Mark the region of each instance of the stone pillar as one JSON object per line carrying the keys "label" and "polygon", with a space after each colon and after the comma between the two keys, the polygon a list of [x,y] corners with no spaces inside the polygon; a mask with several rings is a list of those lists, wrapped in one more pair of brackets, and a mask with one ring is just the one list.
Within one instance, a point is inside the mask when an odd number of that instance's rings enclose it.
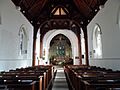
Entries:
{"label": "stone pillar", "polygon": [[32,66],[35,66],[36,60],[36,40],[38,29],[39,26],[35,25],[34,27],[33,34],[33,59]]}
{"label": "stone pillar", "polygon": [[36,60],[36,56],[35,58],[36,52],[35,53],[36,49],[36,35],[34,31],[33,42],[33,59],[32,66],[35,66]]}
{"label": "stone pillar", "polygon": [[79,63],[81,66],[82,62],[82,56],[81,45],[81,41],[80,30],[79,31],[79,32],[77,36],[78,38],[78,47],[79,51],[78,49],[79,53]]}
{"label": "stone pillar", "polygon": [[86,55],[85,53],[86,57],[86,65],[90,66],[89,65],[88,54],[88,38],[87,31],[87,27],[84,27],[82,28],[84,32],[85,44],[85,49]]}

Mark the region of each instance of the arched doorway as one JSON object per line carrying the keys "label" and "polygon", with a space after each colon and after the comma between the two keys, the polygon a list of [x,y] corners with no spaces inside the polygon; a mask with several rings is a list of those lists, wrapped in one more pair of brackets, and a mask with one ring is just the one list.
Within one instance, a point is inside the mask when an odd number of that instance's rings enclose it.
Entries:
{"label": "arched doorway", "polygon": [[72,55],[72,51],[71,44],[68,38],[62,34],[59,34],[57,35],[52,39],[50,43],[49,56],[50,64],[56,65],[60,65],[63,64],[61,65],[69,64],[73,64]]}

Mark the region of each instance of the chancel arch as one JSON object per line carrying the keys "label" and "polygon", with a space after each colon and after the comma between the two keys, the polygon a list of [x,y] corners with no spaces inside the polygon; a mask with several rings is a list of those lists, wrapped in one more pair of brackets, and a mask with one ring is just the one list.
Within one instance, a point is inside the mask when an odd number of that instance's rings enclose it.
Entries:
{"label": "chancel arch", "polygon": [[72,54],[72,50],[70,41],[66,36],[62,34],[59,34],[57,35],[51,40],[50,45],[49,52],[49,56],[50,64],[56,65],[60,65],[73,64]]}
{"label": "chancel arch", "polygon": [[53,30],[52,30],[46,33],[43,39],[43,54],[44,52],[43,57],[45,57],[45,61],[49,63],[49,58],[48,58],[50,46],[50,43],[51,41],[56,35],[61,34],[65,36],[70,40],[72,52],[73,64],[75,65],[79,64],[79,59],[76,59],[74,58],[79,56],[78,43],[78,39],[74,32],[70,31],[72,30],[63,29],[65,30],[57,29],[58,30],[55,29]]}

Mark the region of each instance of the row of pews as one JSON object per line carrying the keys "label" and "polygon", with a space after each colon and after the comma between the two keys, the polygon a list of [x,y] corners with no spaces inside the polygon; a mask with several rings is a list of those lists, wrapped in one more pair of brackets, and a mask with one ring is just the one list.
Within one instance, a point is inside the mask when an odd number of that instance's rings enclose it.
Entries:
{"label": "row of pews", "polygon": [[66,65],[64,68],[67,79],[69,86],[70,90],[120,90],[120,71],[114,71],[110,69],[107,69],[94,66],[76,65]]}
{"label": "row of pews", "polygon": [[51,90],[49,89],[51,81],[53,78],[54,70],[53,72],[53,67],[50,65],[45,65],[47,66],[41,65],[39,66],[30,67],[24,68],[18,68],[15,70],[10,70],[6,72],[5,71],[1,72],[0,73],[0,90]]}

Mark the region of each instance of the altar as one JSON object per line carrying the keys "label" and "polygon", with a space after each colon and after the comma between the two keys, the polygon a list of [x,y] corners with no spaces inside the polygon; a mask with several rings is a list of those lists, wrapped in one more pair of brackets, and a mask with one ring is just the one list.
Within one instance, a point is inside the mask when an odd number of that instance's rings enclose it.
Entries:
{"label": "altar", "polygon": [[71,57],[63,56],[57,56],[59,57],[55,57],[51,62],[52,64],[57,65],[62,65],[69,64],[73,64],[73,59],[69,58]]}

